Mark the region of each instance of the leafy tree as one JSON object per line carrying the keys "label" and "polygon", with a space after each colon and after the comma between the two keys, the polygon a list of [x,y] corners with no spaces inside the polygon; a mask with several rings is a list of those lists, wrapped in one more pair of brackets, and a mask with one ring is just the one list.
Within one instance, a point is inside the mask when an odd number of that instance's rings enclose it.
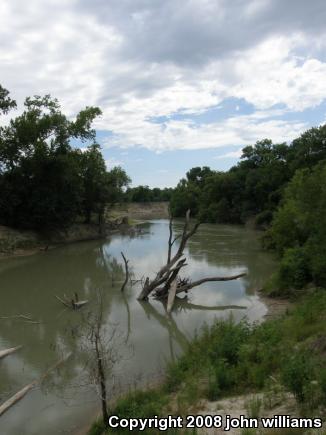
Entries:
{"label": "leafy tree", "polygon": [[282,257],[280,273],[281,286],[290,285],[290,280],[294,288],[301,287],[311,279],[318,285],[326,285],[325,263],[326,259],[326,236],[325,232],[326,222],[326,163],[322,162],[311,171],[307,169],[298,170],[286,189],[283,203],[276,213],[271,227],[265,236],[276,249]]}
{"label": "leafy tree", "polygon": [[10,110],[16,108],[16,102],[9,97],[9,91],[4,88],[0,85],[0,115],[2,111],[3,115],[4,114],[8,113]]}
{"label": "leafy tree", "polygon": [[159,189],[161,188],[154,188],[152,189],[147,186],[139,186],[127,189],[125,197],[127,201],[136,202],[152,202],[165,201],[169,201],[172,193],[173,189],[169,188]]}
{"label": "leafy tree", "polygon": [[[0,127],[0,220],[2,224],[25,228],[31,228],[43,231],[50,231],[67,227],[82,214],[89,223],[92,213],[97,213],[100,221],[107,201],[114,202],[130,180],[121,168],[115,168],[108,173],[99,145],[95,142],[96,133],[92,126],[94,119],[102,113],[98,107],[87,107],[78,113],[74,120],[70,120],[62,113],[59,101],[47,95],[43,97],[37,96],[25,100],[23,113],[9,121],[8,125]],[[10,99],[8,91],[0,86],[0,112],[6,113],[12,108],[16,107],[16,103]],[[84,153],[70,145],[72,139],[90,143]]]}
{"label": "leafy tree", "polygon": [[85,217],[85,222],[90,224],[92,212],[97,212],[101,217],[103,214],[105,205],[108,200],[107,175],[105,162],[100,150],[100,146],[95,143],[88,147],[86,151],[81,156],[81,171],[83,186],[83,197],[82,206]]}
{"label": "leafy tree", "polygon": [[112,204],[121,201],[125,192],[125,190],[131,181],[130,177],[126,173],[120,166],[116,166],[111,171],[107,172],[106,176],[107,196],[107,202]]}
{"label": "leafy tree", "polygon": [[323,126],[312,128],[303,133],[300,137],[294,140],[290,148],[289,158],[288,158],[291,169],[293,174],[296,169],[311,168],[317,164],[322,160],[326,160],[326,125]]}

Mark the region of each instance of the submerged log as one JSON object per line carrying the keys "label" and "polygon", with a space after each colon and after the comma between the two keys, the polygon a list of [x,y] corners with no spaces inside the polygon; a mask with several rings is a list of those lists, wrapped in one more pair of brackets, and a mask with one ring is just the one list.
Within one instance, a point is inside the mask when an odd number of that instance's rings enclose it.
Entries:
{"label": "submerged log", "polygon": [[1,405],[0,406],[0,417],[14,405],[22,399],[23,399],[28,392],[37,385],[36,381],[33,382],[27,385],[15,394],[9,399]]}
{"label": "submerged log", "polygon": [[83,301],[73,302],[73,307],[74,309],[78,309],[82,307],[88,303],[90,301],[86,300],[81,300]]}
{"label": "submerged log", "polygon": [[20,346],[15,347],[0,351],[0,360],[5,357],[17,351],[22,348],[21,344]]}
{"label": "submerged log", "polygon": [[14,319],[23,319],[28,321],[32,321],[33,320],[31,316],[30,315],[18,314],[19,315],[5,316],[1,316],[0,318],[1,320]]}
{"label": "submerged log", "polygon": [[77,309],[81,308],[89,302],[88,300],[83,300],[79,301],[77,292],[76,294],[75,292],[75,299],[71,299],[70,302],[65,295],[64,299],[63,299],[56,295],[53,296],[58,300],[64,305],[68,308]]}
{"label": "submerged log", "polygon": [[11,397],[3,403],[0,406],[0,417],[14,405],[24,398],[28,392],[38,385],[40,385],[46,378],[50,373],[64,363],[71,355],[71,353],[69,353],[66,357],[60,360],[54,365],[47,370],[41,377],[41,378],[32,382],[24,387]]}

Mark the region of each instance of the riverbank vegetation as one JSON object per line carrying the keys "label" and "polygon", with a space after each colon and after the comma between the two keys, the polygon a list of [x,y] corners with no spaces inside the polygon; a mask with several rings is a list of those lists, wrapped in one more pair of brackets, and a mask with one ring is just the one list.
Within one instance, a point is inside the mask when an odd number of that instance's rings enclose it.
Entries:
{"label": "riverbank vegetation", "polygon": [[268,247],[274,248],[278,253],[281,259],[279,270],[268,287],[275,293],[290,295],[295,295],[312,282],[317,285],[326,287],[326,194],[326,164],[322,162],[311,169],[306,168],[297,171],[285,190],[283,201],[275,213],[271,226],[264,236],[264,244]]}
{"label": "riverbank vegetation", "polygon": [[[102,114],[98,107],[87,107],[78,113],[72,122],[62,112],[58,101],[47,95],[26,98],[23,112],[0,127],[0,224],[17,228],[32,229],[43,232],[64,229],[79,219],[89,223],[94,213],[97,217],[100,224],[107,203],[114,203],[122,194],[123,189],[130,181],[125,171],[118,167],[108,171],[99,146],[96,142],[96,134],[92,126],[93,121]],[[17,106],[15,101],[11,99],[8,91],[0,86],[0,115],[6,115]],[[83,148],[75,148],[72,143],[81,144]]]}
{"label": "riverbank vegetation", "polygon": [[144,203],[151,202],[169,202],[174,189],[172,188],[162,188],[164,189],[156,188],[151,188],[148,186],[139,185],[141,186],[131,187],[127,188],[125,195],[123,197],[123,201],[128,202]]}
{"label": "riverbank vegetation", "polygon": [[[183,415],[197,412],[202,400],[217,401],[226,396],[262,393],[264,397],[248,405],[248,414],[257,416],[267,410],[272,410],[276,403],[286,402],[289,393],[295,398],[298,413],[307,416],[325,416],[326,402],[326,371],[324,365],[326,346],[326,316],[325,270],[326,250],[325,228],[326,204],[326,147],[326,127],[310,129],[290,144],[274,144],[266,139],[243,149],[242,161],[235,167],[224,173],[213,171],[209,167],[191,169],[172,193],[170,203],[172,214],[179,217],[190,208],[199,221],[227,223],[242,223],[253,217],[257,226],[265,230],[263,240],[265,247],[274,249],[280,255],[280,267],[265,289],[272,295],[290,296],[296,300],[295,308],[287,313],[280,319],[269,320],[259,325],[251,325],[244,321],[239,323],[218,321],[211,327],[204,327],[177,362],[172,363],[167,367],[166,379],[160,388],[148,391],[135,391],[119,400],[110,412],[121,417],[150,417],[154,415],[165,416],[170,414]],[[91,429],[91,435],[102,433],[104,429],[100,422]]]}
{"label": "riverbank vegetation", "polygon": [[[257,227],[265,230],[262,238],[264,246],[277,252],[281,261],[278,270],[265,288],[269,294],[290,297],[296,299],[296,307],[278,320],[269,320],[259,325],[251,325],[244,321],[237,324],[231,320],[203,328],[180,359],[168,366],[165,380],[159,389],[133,392],[118,401],[110,411],[122,417],[150,417],[154,415],[185,414],[196,409],[201,399],[215,401],[229,395],[263,392],[265,399],[255,410],[272,405],[274,396],[289,392],[295,397],[300,412],[304,415],[323,415],[326,404],[326,370],[323,364],[326,352],[326,268],[326,126],[310,129],[292,142],[275,144],[266,138],[242,150],[241,161],[227,172],[214,171],[208,167],[191,168],[175,189],[152,189],[142,186],[127,189],[130,179],[123,169],[118,167],[108,171],[92,125],[101,112],[98,107],[86,107],[71,120],[62,112],[59,102],[48,95],[43,97],[36,96],[25,100],[23,111],[0,127],[0,224],[20,229],[30,229],[45,233],[61,230],[78,221],[91,222],[95,214],[98,224],[102,224],[106,206],[115,202],[129,202],[170,201],[171,215],[184,218],[188,209],[199,222],[242,224],[253,218]],[[0,115],[7,115],[18,106],[11,98],[8,91],[0,86]],[[101,422],[92,427],[91,435],[102,433],[104,428]],[[176,275],[167,278],[169,285],[176,279]]]}
{"label": "riverbank vegetation", "polygon": [[[168,365],[165,380],[160,387],[146,391],[132,391],[115,403],[110,412],[122,418],[164,416],[171,414],[176,415],[184,415],[200,411],[201,400],[218,401],[224,397],[247,393],[254,394],[262,391],[261,399],[248,404],[248,413],[259,417],[286,400],[286,392],[290,392],[296,400],[298,413],[304,416],[325,416],[326,404],[326,369],[324,363],[326,348],[326,292],[320,289],[312,289],[295,306],[280,318],[268,320],[261,324],[248,324],[245,320],[237,324],[231,320],[227,321],[218,321],[211,327],[204,326],[191,343],[188,350],[178,360]],[[96,435],[104,433],[102,422],[96,422],[89,434]],[[124,433],[120,430],[116,433]]]}
{"label": "riverbank vegetation", "polygon": [[289,145],[285,143],[274,144],[268,139],[257,142],[254,146],[247,146],[242,151],[241,161],[227,172],[212,171],[209,167],[192,168],[180,182],[172,194],[170,204],[173,215],[181,216],[189,207],[198,219],[205,222],[220,223],[243,223],[253,218],[257,228],[267,230],[263,238],[265,247],[274,249],[279,255],[281,264],[279,270],[267,287],[270,293],[293,295],[310,283],[320,286],[326,287],[326,274],[325,270],[326,252],[326,125],[306,131]]}
{"label": "riverbank vegetation", "polygon": [[302,169],[311,170],[318,164],[326,159],[326,125],[308,130],[290,144],[283,143],[275,144],[269,139],[260,140],[253,146],[243,147],[240,162],[229,170],[225,172],[215,171],[207,167],[195,167],[188,171],[185,178],[180,180],[171,197],[171,210],[174,216],[184,216],[187,209],[191,209],[193,215],[198,217],[201,221],[215,223],[244,223],[250,218],[255,217],[258,224],[267,224],[271,222],[274,213],[278,207],[286,187],[297,171]]}

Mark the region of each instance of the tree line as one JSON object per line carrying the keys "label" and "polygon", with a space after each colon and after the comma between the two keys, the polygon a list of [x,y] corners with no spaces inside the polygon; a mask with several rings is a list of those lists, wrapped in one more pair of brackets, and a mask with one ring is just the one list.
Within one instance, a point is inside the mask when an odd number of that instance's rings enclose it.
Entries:
{"label": "tree line", "polygon": [[[274,284],[275,288],[301,288],[312,281],[321,286],[326,286],[326,274],[324,266],[326,255],[326,125],[309,129],[290,143],[274,143],[268,139],[261,140],[254,145],[243,148],[240,162],[227,172],[216,171],[206,167],[197,167],[190,169],[174,189],[168,188],[162,189],[145,186],[129,187],[130,179],[123,169],[117,167],[108,172],[92,124],[101,113],[99,107],[87,107],[79,112],[73,121],[62,113],[59,101],[47,95],[25,99],[23,112],[0,127],[0,224],[16,227],[48,231],[65,228],[77,220],[89,222],[96,217],[100,223],[108,203],[128,201],[134,202],[169,201],[172,216],[183,217],[190,208],[192,215],[203,222],[241,224],[252,218],[258,227],[265,229],[264,244],[276,250],[281,258],[281,265]],[[0,115],[7,115],[18,107],[7,90],[0,86]],[[86,144],[82,149],[71,145],[75,142]]]}
{"label": "tree line", "polygon": [[266,247],[275,249],[281,258],[280,267],[271,284],[272,288],[283,292],[302,288],[311,282],[326,287],[326,125],[318,127],[309,129],[289,144],[283,143],[275,144],[269,139],[259,141],[254,145],[243,148],[240,162],[226,172],[213,171],[208,167],[196,167],[187,172],[186,177],[181,179],[171,196],[170,207],[174,216],[183,216],[189,207],[195,217],[204,222],[240,224],[253,219],[257,227],[267,230],[264,235],[263,242]]}
{"label": "tree line", "polygon": [[128,187],[125,193],[123,200],[127,202],[161,202],[161,201],[165,202],[169,202],[174,189],[172,188],[162,188],[164,189],[156,188],[151,188],[146,185],[141,185],[134,187]]}
{"label": "tree line", "polygon": [[[0,223],[4,225],[41,231],[51,231],[65,228],[79,219],[89,223],[95,215],[100,223],[103,216],[106,204],[115,202],[119,199],[130,180],[124,170],[117,167],[108,172],[100,147],[96,142],[96,134],[92,126],[94,120],[102,113],[98,107],[87,107],[79,112],[72,122],[62,112],[58,100],[47,95],[43,97],[37,96],[25,98],[23,112],[0,127]],[[7,90],[0,86],[0,117],[17,108],[17,102],[11,98]],[[84,150],[72,146],[72,140],[85,144]]]}

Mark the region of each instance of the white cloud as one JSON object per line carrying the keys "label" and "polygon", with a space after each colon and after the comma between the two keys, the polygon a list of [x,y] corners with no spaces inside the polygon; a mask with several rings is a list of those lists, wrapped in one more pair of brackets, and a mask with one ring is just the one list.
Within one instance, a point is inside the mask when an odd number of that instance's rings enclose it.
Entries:
{"label": "white cloud", "polygon": [[222,160],[226,158],[240,158],[242,154],[242,149],[239,149],[235,151],[231,151],[224,154],[219,155],[214,157],[214,159],[220,160],[220,159]]}
{"label": "white cloud", "polygon": [[[65,111],[72,115],[86,105],[100,105],[104,116],[96,122],[96,128],[112,132],[106,142],[107,146],[131,147],[139,145],[159,152],[170,149],[195,149],[245,145],[265,137],[278,141],[290,140],[309,126],[301,121],[287,121],[281,117],[287,113],[301,111],[319,104],[326,99],[326,71],[324,34],[325,8],[322,1],[308,3],[301,0],[287,2],[263,0],[229,2],[225,0],[183,0],[180,5],[171,0],[160,2],[111,0],[109,7],[106,1],[73,0],[69,2],[49,0],[31,0],[27,2],[3,0],[0,5],[0,40],[1,83],[21,102],[26,95],[50,93],[59,98]],[[241,115],[241,107],[234,116],[208,124],[196,124],[190,117],[219,104],[228,97],[243,98],[257,109],[254,115]],[[149,122],[152,117],[168,117],[163,124]],[[172,118],[174,113],[182,113],[189,117],[178,121]],[[283,105],[284,109],[276,111],[271,108],[275,105]]]}
{"label": "white cloud", "polygon": [[113,168],[118,166],[122,166],[124,164],[123,162],[118,160],[114,158],[108,158],[110,159],[106,159],[105,162],[107,169],[109,170]]}

